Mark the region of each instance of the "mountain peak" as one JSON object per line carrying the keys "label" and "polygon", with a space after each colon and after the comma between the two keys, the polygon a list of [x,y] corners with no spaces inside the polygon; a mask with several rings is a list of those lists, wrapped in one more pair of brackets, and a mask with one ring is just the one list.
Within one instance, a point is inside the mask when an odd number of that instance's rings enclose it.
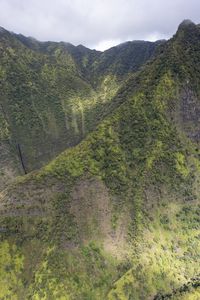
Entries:
{"label": "mountain peak", "polygon": [[186,19],[182,21],[179,26],[178,29],[180,29],[192,26],[196,26],[194,22],[193,23],[190,19]]}
{"label": "mountain peak", "polygon": [[176,36],[179,40],[186,41],[193,43],[196,43],[196,40],[199,40],[199,29],[197,25],[193,22],[190,20],[185,20],[179,25]]}
{"label": "mountain peak", "polygon": [[8,31],[6,29],[0,26],[0,33],[6,33]]}

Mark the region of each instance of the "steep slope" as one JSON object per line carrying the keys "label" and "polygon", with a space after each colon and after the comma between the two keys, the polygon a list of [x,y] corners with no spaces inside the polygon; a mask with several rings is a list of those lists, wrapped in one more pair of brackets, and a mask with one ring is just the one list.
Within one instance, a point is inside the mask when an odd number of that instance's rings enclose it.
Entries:
{"label": "steep slope", "polygon": [[91,71],[96,78],[97,81],[101,80],[102,75],[110,74],[114,74],[119,79],[126,77],[130,73],[137,71],[139,67],[146,63],[149,59],[155,55],[156,50],[158,46],[163,44],[166,42],[163,40],[155,42],[137,41],[127,42],[111,48],[102,53],[99,57],[97,64],[95,61],[91,67]]}
{"label": "steep slope", "polygon": [[[94,129],[98,122],[104,118],[105,113],[110,113],[108,105],[117,92],[123,81],[116,73],[116,66],[119,65],[119,70],[128,62],[132,62],[135,58],[134,72],[152,56],[158,44],[151,44],[151,50],[145,51],[145,41],[140,45],[140,49],[144,48],[143,54],[130,50],[136,46],[128,46],[129,55],[125,62],[117,63],[122,52],[118,51],[114,61],[110,62],[109,55],[80,46],[76,47],[68,43],[39,42],[33,39],[11,33],[1,27],[0,34],[0,134],[1,147],[4,152],[0,159],[0,168],[2,175],[0,181],[0,188],[17,174],[27,173],[40,167],[68,147],[75,145],[86,136],[88,132]],[[111,71],[111,64],[115,64],[115,68]],[[102,78],[97,83],[97,77]],[[123,46],[123,53],[127,46]],[[109,57],[104,61],[103,57]],[[103,64],[103,72],[100,71]]]}
{"label": "steep slope", "polygon": [[[83,134],[80,121],[81,115],[76,113],[76,109],[77,103],[72,105],[74,98],[77,102],[80,97],[84,99],[90,95],[92,91],[90,85],[81,79],[76,68],[75,64],[69,54],[62,54],[62,50],[52,57],[34,52],[25,47],[9,33],[3,32],[1,35],[1,108],[4,125],[7,135],[11,144],[14,148],[20,147],[26,171],[29,171],[40,166],[60,151],[69,146],[80,141]],[[18,150],[16,149],[16,155]]]}
{"label": "steep slope", "polygon": [[200,249],[199,188],[200,170],[198,136],[198,115],[200,76],[200,28],[192,23],[185,22],[180,25],[175,36],[162,47],[156,57],[136,75],[131,76],[118,93],[114,101],[118,107],[83,141],[75,147],[65,151],[49,164],[40,170],[18,179],[0,194],[1,229],[0,284],[0,299],[25,299],[160,299],[198,299],[199,295]]}

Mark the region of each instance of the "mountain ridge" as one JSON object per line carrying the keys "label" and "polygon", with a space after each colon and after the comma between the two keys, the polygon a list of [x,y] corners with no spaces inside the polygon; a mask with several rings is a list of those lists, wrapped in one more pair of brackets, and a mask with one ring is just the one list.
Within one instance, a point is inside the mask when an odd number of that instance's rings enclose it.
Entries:
{"label": "mountain ridge", "polygon": [[[1,298],[9,296],[18,299],[98,299],[119,300],[167,299],[172,296],[175,300],[198,299],[200,293],[198,284],[188,288],[190,280],[199,274],[200,225],[199,214],[199,185],[200,171],[198,135],[199,131],[198,121],[200,92],[199,88],[200,78],[199,52],[200,48],[199,26],[188,29],[179,28],[174,37],[160,47],[154,57],[144,65],[135,73],[130,74],[119,88],[106,115],[92,131],[76,146],[66,150],[41,169],[19,178],[0,193],[1,251],[6,257],[6,261],[0,260],[1,271],[0,275],[5,276],[7,285],[1,286]],[[5,272],[9,266],[9,272]]]}
{"label": "mountain ridge", "polygon": [[[8,153],[6,161],[10,161],[10,168],[2,166],[2,171],[5,175],[3,182],[9,181],[13,177],[12,173],[22,174],[24,171],[22,165],[21,156],[27,172],[39,168],[61,151],[78,143],[87,133],[91,131],[109,110],[109,104],[119,88],[130,72],[136,72],[153,54],[158,45],[145,43],[135,46],[134,43],[123,47],[120,51],[113,48],[100,57],[98,52],[68,44],[60,43],[46,43],[42,53],[36,49],[41,48],[34,40],[34,50],[27,46],[27,41],[23,44],[17,35],[5,31],[0,41],[1,69],[0,77],[1,89],[1,113],[3,149]],[[129,65],[134,67],[129,71]],[[133,64],[131,60],[137,59]]]}

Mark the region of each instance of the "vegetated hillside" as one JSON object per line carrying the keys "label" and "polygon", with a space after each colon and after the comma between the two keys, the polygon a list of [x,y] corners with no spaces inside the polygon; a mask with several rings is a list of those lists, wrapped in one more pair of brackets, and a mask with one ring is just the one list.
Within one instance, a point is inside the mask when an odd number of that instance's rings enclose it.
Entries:
{"label": "vegetated hillside", "polygon": [[128,73],[132,73],[136,71],[152,57],[155,55],[156,48],[160,45],[165,43],[165,40],[160,40],[155,42],[141,41],[131,41],[120,44],[107,50],[103,52],[94,50],[90,50],[82,45],[75,46],[69,43],[61,42],[41,42],[36,40],[32,38],[28,38],[22,35],[13,34],[15,37],[27,47],[38,52],[53,54],[59,46],[61,47],[72,56],[74,60],[77,65],[79,70],[83,76],[87,78],[94,87],[103,79],[105,75],[115,75],[119,81],[122,79],[122,76],[126,76]]}
{"label": "vegetated hillside", "polygon": [[1,230],[0,259],[0,299],[93,299],[107,299],[112,300],[141,299],[199,299],[200,249],[200,209],[199,194],[200,190],[199,131],[198,123],[200,74],[200,27],[188,21],[181,24],[175,36],[162,47],[154,59],[139,72],[129,78],[119,90],[114,101],[118,106],[98,126],[96,130],[75,147],[67,150],[40,170],[19,178],[0,194]]}
{"label": "vegetated hillside", "polygon": [[[33,39],[11,33],[1,27],[0,34],[0,145],[3,153],[0,158],[0,171],[2,175],[0,181],[0,189],[17,174],[27,173],[42,166],[68,147],[75,145],[86,136],[109,111],[108,105],[128,75],[130,71],[137,71],[154,53],[159,43],[137,42],[133,42],[129,45],[124,45],[120,52],[117,47],[110,51],[114,54],[110,57],[109,51],[103,53],[80,46],[76,47],[68,43],[40,42]],[[127,50],[126,59],[122,58]],[[119,73],[123,72],[123,78]],[[129,71],[127,65],[131,66]]]}

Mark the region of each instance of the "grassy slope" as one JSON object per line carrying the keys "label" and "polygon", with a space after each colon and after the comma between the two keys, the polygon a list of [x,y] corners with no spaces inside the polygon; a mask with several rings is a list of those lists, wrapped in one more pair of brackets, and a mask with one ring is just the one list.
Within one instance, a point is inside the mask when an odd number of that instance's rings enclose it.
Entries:
{"label": "grassy slope", "polygon": [[[160,53],[157,58],[135,77],[130,78],[118,95],[118,101],[123,98],[123,104],[99,125],[96,131],[90,135],[76,147],[66,151],[41,170],[18,179],[14,184],[1,193],[1,252],[6,254],[6,260],[0,258],[0,280],[2,299],[10,294],[12,299],[151,299],[177,291],[192,278],[199,274],[200,229],[199,224],[199,152],[196,141],[188,138],[189,134],[182,126],[182,91],[188,81],[188,88],[198,97],[199,65],[194,62],[199,41],[199,29],[192,25],[186,28],[180,28],[176,37],[168,43],[165,51]],[[198,289],[194,288],[191,292],[176,294],[174,299],[198,299]],[[192,33],[193,39],[184,47]]]}

